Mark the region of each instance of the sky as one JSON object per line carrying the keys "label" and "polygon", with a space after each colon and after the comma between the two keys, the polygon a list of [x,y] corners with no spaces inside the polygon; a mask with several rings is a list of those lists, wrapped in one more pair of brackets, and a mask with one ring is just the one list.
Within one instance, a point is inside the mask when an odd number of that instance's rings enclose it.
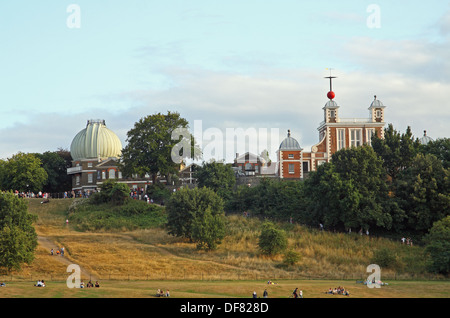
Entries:
{"label": "sky", "polygon": [[[415,137],[422,137],[424,129],[432,139],[450,137],[450,106],[446,95],[450,93],[450,1],[438,0],[419,1],[415,0],[378,1],[350,0],[332,1],[270,0],[168,0],[164,1],[142,0],[117,1],[113,0],[53,0],[31,1],[0,1],[0,159],[9,158],[18,153],[55,151],[60,148],[69,149],[75,135],[84,128],[88,119],[104,119],[108,128],[117,134],[125,147],[128,132],[140,118],[157,113],[178,112],[190,122],[190,130],[200,132],[199,144],[210,157],[231,161],[237,152],[250,151],[256,153],[268,148],[271,159],[288,130],[307,152],[319,141],[317,128],[322,120],[329,87],[327,76],[334,75],[333,88],[342,118],[369,118],[368,108],[375,95],[385,106],[386,123],[403,133],[409,125]],[[241,136],[256,131],[257,142],[244,149],[226,136],[228,131]],[[219,139],[223,140],[223,150],[210,151]]]}

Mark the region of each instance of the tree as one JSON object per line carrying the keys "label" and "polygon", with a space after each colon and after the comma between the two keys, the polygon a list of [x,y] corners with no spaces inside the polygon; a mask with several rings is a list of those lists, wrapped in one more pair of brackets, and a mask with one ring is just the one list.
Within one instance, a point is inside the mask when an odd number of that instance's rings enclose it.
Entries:
{"label": "tree", "polygon": [[450,216],[446,216],[446,217],[439,221],[435,222],[426,237],[425,240],[427,244],[426,247],[426,251],[431,254],[432,262],[430,265],[430,270],[434,272],[445,274],[450,274]]}
{"label": "tree", "polygon": [[285,231],[279,229],[271,222],[267,221],[263,223],[261,232],[259,238],[258,245],[260,250],[262,254],[269,255],[275,255],[284,251],[287,247],[287,237]]}
{"label": "tree", "polygon": [[41,160],[41,165],[44,169],[48,176],[47,180],[44,185],[42,190],[45,192],[62,192],[66,191],[72,187],[72,181],[71,176],[67,174],[67,169],[72,165],[67,160],[67,156],[64,150],[60,149],[54,152],[47,151],[42,154],[36,153],[35,156]]}
{"label": "tree", "polygon": [[10,192],[0,192],[0,267],[6,269],[7,273],[13,270],[20,270],[23,263],[30,264],[34,258],[34,252],[37,246],[37,235],[33,226],[33,222],[37,219],[37,216],[28,214],[27,207],[27,203],[22,199]]}
{"label": "tree", "polygon": [[362,195],[355,186],[352,180],[347,180],[341,177],[332,163],[325,163],[318,167],[317,171],[311,173],[309,178],[305,182],[305,202],[306,208],[301,215],[301,221],[312,226],[318,226],[318,223],[322,223],[326,229],[335,229],[344,230],[348,228],[356,228],[366,226],[359,209]]}
{"label": "tree", "polygon": [[[187,188],[182,188],[171,196],[166,206],[167,218],[168,218],[167,227],[169,234],[180,237],[188,238],[192,241],[199,240],[199,238],[212,234],[210,229],[205,227],[211,226],[212,228],[221,226],[221,219],[224,214],[224,204],[222,198],[211,189],[204,187],[191,189]],[[221,230],[217,228],[219,235]]]}
{"label": "tree", "polygon": [[202,166],[198,167],[195,176],[197,178],[198,186],[201,187],[206,187],[211,189],[219,195],[225,200],[229,199],[231,195],[233,188],[235,184],[235,175],[230,165],[220,162],[212,161],[207,163],[204,162]]}
{"label": "tree", "polygon": [[48,175],[44,168],[41,167],[41,160],[33,154],[27,154],[19,152],[0,165],[0,169],[1,187],[6,190],[16,190],[23,192],[31,191],[36,192],[41,191],[47,179]]}
{"label": "tree", "polygon": [[196,215],[192,222],[192,240],[197,243],[197,249],[215,250],[217,247],[225,236],[225,223],[224,214],[218,214],[212,215],[210,206]]}
{"label": "tree", "polygon": [[305,182],[305,198],[307,198],[307,208],[302,218],[309,222],[323,222],[325,226],[343,230],[349,228],[361,228],[365,229],[376,228],[391,229],[393,218],[388,189],[386,182],[386,174],[381,160],[370,146],[365,145],[341,150],[334,153],[330,162],[319,167],[316,172],[311,173],[310,177]]}
{"label": "tree", "polygon": [[398,177],[394,185],[395,193],[395,198],[400,208],[406,213],[407,222],[399,224],[405,229],[414,231],[421,234],[425,234],[431,227],[433,223],[443,218],[449,214],[450,208],[450,170],[443,167],[442,162],[433,155],[429,154],[418,154],[414,159],[410,167],[404,170]]}
{"label": "tree", "polygon": [[[127,134],[127,146],[122,150],[121,169],[125,176],[130,176],[134,174],[141,176],[147,174],[151,175],[154,184],[156,183],[157,175],[167,176],[178,172],[179,165],[181,161],[175,162],[174,158],[180,159],[195,158],[201,154],[195,144],[194,138],[187,132],[188,124],[187,120],[181,117],[179,113],[173,113],[169,111],[166,115],[159,113],[141,118]],[[179,145],[184,146],[179,149]]]}
{"label": "tree", "polygon": [[90,198],[94,204],[98,204],[110,202],[116,205],[123,205],[126,201],[126,200],[130,198],[130,189],[126,184],[120,183],[112,179],[108,179],[103,182],[100,186],[100,191],[93,193]]}
{"label": "tree", "polygon": [[392,124],[389,124],[387,128],[384,131],[384,138],[382,139],[375,134],[372,138],[372,146],[376,153],[382,158],[384,167],[389,177],[394,180],[401,171],[409,166],[415,156],[419,151],[420,144],[418,139],[414,140],[410,127],[408,125],[406,132],[402,134],[395,130]]}
{"label": "tree", "polygon": [[433,141],[431,141],[425,145],[421,145],[420,150],[421,153],[426,154],[432,154],[436,156],[442,163],[442,164],[445,169],[449,169],[450,167],[450,138],[440,138]]}

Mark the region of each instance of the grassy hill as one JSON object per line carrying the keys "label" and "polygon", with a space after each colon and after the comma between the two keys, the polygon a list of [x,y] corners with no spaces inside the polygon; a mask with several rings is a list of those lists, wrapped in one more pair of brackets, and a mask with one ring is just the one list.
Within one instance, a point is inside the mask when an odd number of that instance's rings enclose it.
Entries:
{"label": "grassy hill", "polygon": [[[65,246],[66,253],[64,257],[84,268],[86,272],[100,279],[134,279],[139,280],[152,279],[223,280],[262,279],[266,280],[283,279],[364,279],[369,275],[366,271],[367,266],[389,258],[388,265],[382,266],[381,279],[427,279],[440,278],[426,272],[427,257],[421,246],[406,246],[397,241],[356,234],[333,233],[309,228],[297,224],[281,223],[277,225],[288,233],[289,248],[302,256],[296,265],[288,267],[283,264],[283,255],[268,257],[260,254],[257,247],[262,221],[256,218],[246,218],[236,215],[227,216],[228,223],[227,236],[217,250],[208,252],[198,251],[193,243],[167,234],[162,225],[166,220],[161,209],[151,208],[139,219],[136,215],[125,218],[124,214],[134,214],[129,209],[125,212],[115,211],[113,206],[101,206],[94,210],[88,207],[78,208],[73,212],[74,201],[70,199],[51,200],[48,204],[41,204],[39,199],[29,199],[29,212],[39,216],[35,226],[39,237],[44,237],[59,247]],[[25,265],[21,272],[12,273],[13,277],[36,279],[45,277],[49,280],[65,280],[67,276],[67,265],[59,261],[57,256],[51,256],[48,249],[41,244],[37,250],[35,261],[29,265]],[[69,207],[72,211],[69,218]],[[66,224],[67,217],[71,221]]]}

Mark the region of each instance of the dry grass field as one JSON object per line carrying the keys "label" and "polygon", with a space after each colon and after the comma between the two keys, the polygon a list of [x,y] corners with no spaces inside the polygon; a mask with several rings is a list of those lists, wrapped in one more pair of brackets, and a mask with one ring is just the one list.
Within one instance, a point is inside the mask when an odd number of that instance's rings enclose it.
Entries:
{"label": "dry grass field", "polygon": [[[420,247],[407,247],[388,240],[355,235],[349,239],[348,234],[318,232],[296,225],[289,225],[289,247],[301,255],[300,261],[292,269],[282,265],[282,255],[271,258],[257,254],[257,240],[259,233],[259,220],[231,215],[228,235],[216,251],[208,252],[198,251],[193,243],[169,235],[161,228],[127,231],[103,232],[81,232],[73,230],[73,224],[66,224],[67,214],[71,199],[52,200],[47,204],[41,204],[38,199],[29,199],[29,211],[39,217],[35,227],[40,240],[34,263],[23,266],[22,271],[0,277],[8,286],[0,289],[0,297],[75,298],[130,298],[153,297],[157,288],[170,289],[172,297],[186,298],[231,297],[250,297],[254,289],[260,296],[266,287],[271,298],[288,298],[295,287],[303,289],[305,298],[319,298],[346,297],[327,295],[323,291],[339,286],[345,286],[350,292],[351,298],[384,297],[404,298],[419,297],[450,298],[450,282],[442,279],[429,281],[426,276],[421,277],[404,271],[382,270],[381,279],[389,284],[378,289],[355,283],[367,277],[366,268],[374,251],[381,246],[400,251],[405,259],[420,256]],[[101,281],[101,288],[69,289],[65,284],[68,275],[66,266],[71,263],[81,266],[83,280]],[[49,255],[51,248],[65,247],[65,256]],[[42,278],[48,283],[46,288],[33,287],[34,282]],[[272,285],[267,284],[268,279],[277,283]]]}

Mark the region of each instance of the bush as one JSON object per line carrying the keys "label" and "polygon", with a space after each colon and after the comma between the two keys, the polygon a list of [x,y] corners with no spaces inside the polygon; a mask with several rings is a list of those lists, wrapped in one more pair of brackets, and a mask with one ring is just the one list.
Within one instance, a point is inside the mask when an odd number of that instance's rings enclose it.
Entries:
{"label": "bush", "polygon": [[196,216],[192,224],[192,240],[197,243],[197,249],[214,250],[221,242],[225,235],[225,224],[224,215],[211,215],[211,209],[207,208],[205,212]]}
{"label": "bush", "polygon": [[372,259],[371,262],[378,265],[382,268],[385,267],[383,268],[399,269],[403,267],[401,262],[395,252],[390,249],[385,247],[375,251]]}
{"label": "bush", "polygon": [[301,259],[300,254],[292,250],[288,250],[284,255],[283,262],[284,265],[289,266],[293,266]]}
{"label": "bush", "polygon": [[110,202],[117,205],[123,205],[127,199],[129,199],[130,190],[127,185],[113,180],[105,180],[100,187],[100,192],[93,193],[90,197],[90,202],[94,204],[100,204]]}
{"label": "bush", "polygon": [[282,252],[286,249],[287,245],[287,237],[285,231],[276,228],[274,224],[270,222],[265,222],[262,226],[262,230],[260,235],[258,244],[260,250],[262,254],[269,255],[274,255]]}
{"label": "bush", "polygon": [[428,270],[439,273],[444,274],[450,274],[450,216],[448,216],[440,221],[435,222],[426,237],[425,240],[427,244],[426,246],[426,250],[430,255],[432,260]]}
{"label": "bush", "polygon": [[[173,194],[167,204],[167,213],[168,221],[167,226],[169,234],[180,237],[192,239],[193,222],[198,218],[206,218],[209,214],[214,217],[217,215],[224,215],[223,201],[221,197],[209,188],[204,187],[202,188],[195,188],[193,189],[183,188]],[[199,219],[196,221],[202,223]],[[204,224],[209,222],[203,221]]]}

